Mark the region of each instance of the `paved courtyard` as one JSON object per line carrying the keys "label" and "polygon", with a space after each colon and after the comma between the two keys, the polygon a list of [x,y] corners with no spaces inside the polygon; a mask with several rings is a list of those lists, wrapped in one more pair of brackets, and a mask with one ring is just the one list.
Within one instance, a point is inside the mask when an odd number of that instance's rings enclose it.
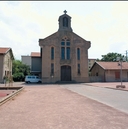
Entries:
{"label": "paved courtyard", "polygon": [[88,98],[77,93],[71,91],[65,88],[60,85],[34,85],[32,84],[26,85],[18,83],[15,83],[14,86],[17,85],[21,86],[21,85],[25,87],[23,91],[19,94],[4,104],[0,106],[0,129],[127,129],[128,125],[128,114],[119,111],[111,107]]}

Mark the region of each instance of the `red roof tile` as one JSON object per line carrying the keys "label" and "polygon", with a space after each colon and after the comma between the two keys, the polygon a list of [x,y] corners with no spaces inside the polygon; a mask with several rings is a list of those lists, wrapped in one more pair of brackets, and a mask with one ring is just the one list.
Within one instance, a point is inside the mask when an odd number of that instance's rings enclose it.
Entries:
{"label": "red roof tile", "polygon": [[0,50],[0,54],[4,54],[8,52],[10,49],[11,48],[2,48],[1,46]]}
{"label": "red roof tile", "polygon": [[[121,68],[119,64],[118,66],[119,62],[97,62],[95,63],[99,64],[102,68],[108,70],[106,69],[113,70],[120,69]],[[128,69],[128,62],[122,62],[122,69]]]}
{"label": "red roof tile", "polygon": [[31,52],[31,57],[40,57],[40,52]]}

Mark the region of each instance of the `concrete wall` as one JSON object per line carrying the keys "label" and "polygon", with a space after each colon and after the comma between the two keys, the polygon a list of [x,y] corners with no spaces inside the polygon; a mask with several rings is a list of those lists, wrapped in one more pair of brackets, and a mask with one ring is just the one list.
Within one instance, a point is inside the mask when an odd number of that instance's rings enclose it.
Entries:
{"label": "concrete wall", "polygon": [[[36,72],[36,71],[40,73],[41,72],[41,58],[40,57],[33,57],[31,58],[31,71],[33,71],[33,72],[35,71]],[[40,71],[40,72],[39,71]]]}
{"label": "concrete wall", "polygon": [[27,65],[30,66],[30,70],[31,68],[31,56],[22,56],[22,63]]}

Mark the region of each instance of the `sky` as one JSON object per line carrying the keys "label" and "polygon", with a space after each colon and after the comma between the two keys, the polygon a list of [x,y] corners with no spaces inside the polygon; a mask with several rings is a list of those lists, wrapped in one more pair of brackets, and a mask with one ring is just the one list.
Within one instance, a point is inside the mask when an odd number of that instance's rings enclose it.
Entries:
{"label": "sky", "polygon": [[15,59],[21,60],[21,56],[25,55],[29,55],[33,52],[40,52],[39,39],[42,39],[58,31],[59,26],[58,21],[59,16],[63,15],[65,10],[67,10],[67,14],[71,17],[71,25],[73,32],[86,40],[91,42],[91,46],[88,51],[88,58],[93,59],[101,59],[103,54],[104,55],[110,52],[114,52],[126,55],[126,51],[128,50],[128,1],[0,1],[0,47],[11,47],[14,55]]}

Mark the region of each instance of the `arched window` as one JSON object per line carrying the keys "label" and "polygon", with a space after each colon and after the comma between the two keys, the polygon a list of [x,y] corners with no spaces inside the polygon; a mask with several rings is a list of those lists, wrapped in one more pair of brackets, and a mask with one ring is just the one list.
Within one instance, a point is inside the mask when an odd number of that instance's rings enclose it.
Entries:
{"label": "arched window", "polygon": [[68,27],[68,19],[69,18],[65,17],[63,19],[63,25],[64,27]]}
{"label": "arched window", "polygon": [[54,47],[51,47],[51,60],[54,60]]}
{"label": "arched window", "polygon": [[80,48],[77,48],[77,60],[80,60]]}

